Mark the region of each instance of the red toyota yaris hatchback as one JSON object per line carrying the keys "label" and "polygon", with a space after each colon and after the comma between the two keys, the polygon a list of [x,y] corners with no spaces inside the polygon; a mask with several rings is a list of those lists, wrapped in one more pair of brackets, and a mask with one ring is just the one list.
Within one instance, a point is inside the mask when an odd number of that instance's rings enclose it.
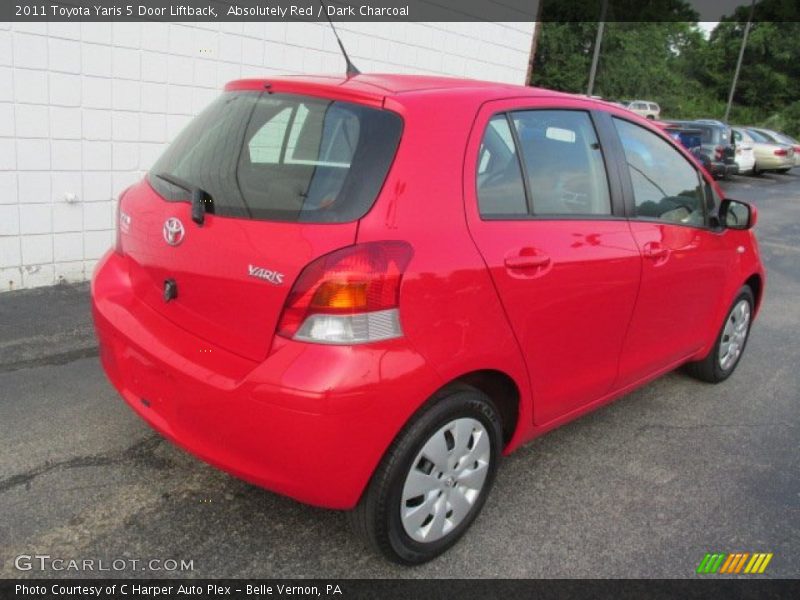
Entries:
{"label": "red toyota yaris hatchback", "polygon": [[737,367],[763,293],[764,275],[752,229],[757,212],[744,203],[728,200],[685,151],[649,122],[611,104],[539,89],[442,78],[360,75],[236,81],[180,134],[144,180],[125,191],[119,199],[117,243],[97,267],[92,288],[94,315],[105,373],[130,406],[159,432],[203,459],[255,484],[313,505],[350,510],[357,529],[388,558],[408,564],[426,561],[450,547],[477,517],[490,490],[502,454],[683,364],[703,381],[722,382]]}

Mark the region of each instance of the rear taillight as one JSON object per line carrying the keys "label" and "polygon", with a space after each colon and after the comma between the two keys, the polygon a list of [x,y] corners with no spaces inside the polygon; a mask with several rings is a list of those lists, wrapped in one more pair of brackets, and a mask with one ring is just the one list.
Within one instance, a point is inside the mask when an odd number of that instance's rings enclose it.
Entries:
{"label": "rear taillight", "polygon": [[715,158],[718,160],[722,160],[724,156],[724,148],[721,146],[716,146],[714,150],[715,154]]}
{"label": "rear taillight", "polygon": [[774,150],[774,155],[779,156],[787,156],[788,152],[786,149],[781,148]]}
{"label": "rear taillight", "polygon": [[401,279],[413,253],[409,244],[399,241],[385,241],[360,244],[341,249],[321,257],[308,265],[299,276],[286,301],[278,327],[278,335],[297,340],[333,344],[355,344],[400,337],[402,333],[399,318],[398,304]]}

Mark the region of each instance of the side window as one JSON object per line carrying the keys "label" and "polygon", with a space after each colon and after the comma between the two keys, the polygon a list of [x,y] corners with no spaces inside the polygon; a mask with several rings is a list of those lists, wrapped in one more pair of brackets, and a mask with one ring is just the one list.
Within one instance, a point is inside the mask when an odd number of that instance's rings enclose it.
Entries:
{"label": "side window", "polygon": [[268,120],[250,140],[248,144],[249,157],[252,163],[270,163],[274,164],[279,162],[284,141],[286,130],[289,124],[292,112],[290,108],[285,108]]}
{"label": "side window", "polygon": [[513,113],[512,117],[519,141],[526,172],[534,215],[611,215],[611,207],[608,181],[600,145],[588,113],[581,111],[559,110],[532,110]]}
{"label": "side window", "polygon": [[667,142],[651,132],[639,126],[624,120],[614,118],[614,122],[622,143],[629,172],[633,187],[635,206],[635,216],[639,218],[656,219],[672,223],[699,226],[705,225],[705,217],[704,194],[700,175],[687,159]]}
{"label": "side window", "polygon": [[355,141],[359,139],[359,127],[358,117],[346,110],[333,105],[327,106],[322,109],[315,106],[309,107],[301,102],[294,111],[288,108],[283,109],[267,120],[248,142],[249,159],[252,164],[291,164],[316,166],[349,167],[355,148]]}
{"label": "side window", "polygon": [[478,153],[477,176],[477,192],[480,214],[485,217],[500,217],[512,215],[528,215],[526,197],[520,167],[512,134],[505,115],[495,115],[490,121],[487,127]]}

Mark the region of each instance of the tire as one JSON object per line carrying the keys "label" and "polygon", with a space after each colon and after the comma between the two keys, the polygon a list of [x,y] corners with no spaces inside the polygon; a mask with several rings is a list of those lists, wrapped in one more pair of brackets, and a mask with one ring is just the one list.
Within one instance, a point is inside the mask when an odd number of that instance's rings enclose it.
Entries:
{"label": "tire", "polygon": [[[753,311],[755,305],[753,293],[749,286],[744,286],[739,291],[728,312],[712,349],[704,359],[686,365],[687,373],[700,380],[711,383],[718,383],[724,381],[733,373],[743,354],[749,337]],[[745,312],[741,312],[742,303],[746,304]],[[731,353],[735,342],[736,348],[735,355]],[[743,330],[738,329],[743,321],[745,322]]]}
{"label": "tire", "polygon": [[[367,487],[357,507],[349,513],[350,525],[369,545],[392,561],[406,565],[417,565],[431,560],[454,545],[470,526],[480,512],[493,484],[502,449],[502,428],[498,410],[486,395],[470,387],[463,386],[435,396],[412,417],[390,446]],[[456,469],[441,468],[453,464],[458,456],[463,457]],[[432,450],[446,450],[446,456]],[[415,490],[428,490],[415,496]],[[473,484],[477,489],[469,487],[462,482]]]}
{"label": "tire", "polygon": [[783,168],[781,169],[777,169],[775,172],[782,174],[788,173],[790,170],[790,168]]}

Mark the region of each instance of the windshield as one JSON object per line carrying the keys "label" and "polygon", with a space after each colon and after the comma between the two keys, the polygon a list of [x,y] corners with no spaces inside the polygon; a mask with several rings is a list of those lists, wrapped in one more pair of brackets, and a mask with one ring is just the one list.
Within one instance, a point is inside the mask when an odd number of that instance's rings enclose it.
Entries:
{"label": "windshield", "polygon": [[149,182],[166,200],[188,200],[187,191],[162,179],[158,175],[170,175],[203,190],[210,198],[206,210],[220,216],[295,222],[345,222],[361,218],[373,204],[382,186],[400,140],[402,121],[395,113],[354,104],[296,95],[253,92],[228,92],[221,96],[187,126],[152,168]]}

